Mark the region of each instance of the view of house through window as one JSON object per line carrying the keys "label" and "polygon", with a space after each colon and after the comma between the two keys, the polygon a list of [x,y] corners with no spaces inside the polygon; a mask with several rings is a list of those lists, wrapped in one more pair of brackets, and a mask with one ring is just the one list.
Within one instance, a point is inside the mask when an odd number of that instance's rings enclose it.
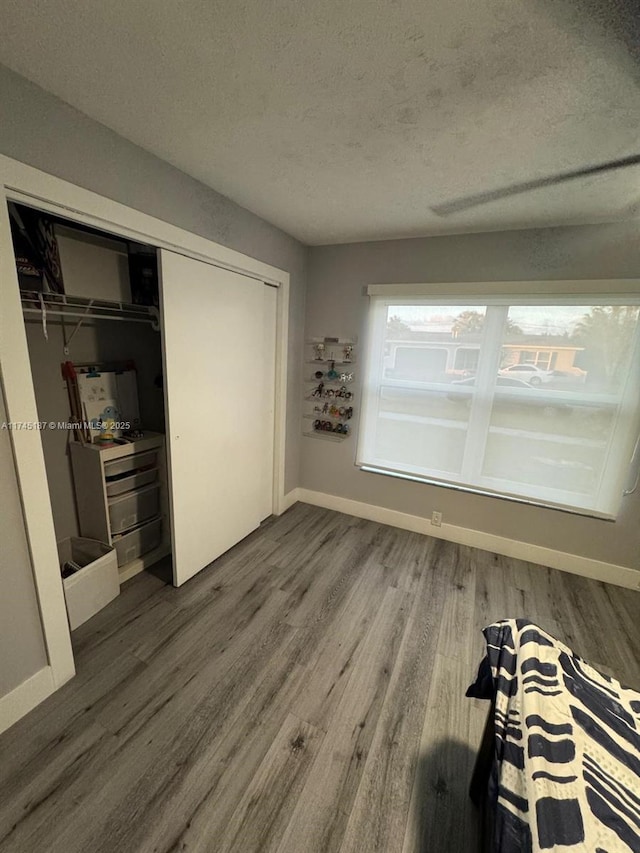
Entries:
{"label": "view of house through window", "polygon": [[360,465],[598,513],[615,516],[630,475],[629,467],[638,433],[639,397],[639,308],[637,304],[511,304],[447,305],[417,300],[395,303],[372,297],[369,359],[358,453]]}

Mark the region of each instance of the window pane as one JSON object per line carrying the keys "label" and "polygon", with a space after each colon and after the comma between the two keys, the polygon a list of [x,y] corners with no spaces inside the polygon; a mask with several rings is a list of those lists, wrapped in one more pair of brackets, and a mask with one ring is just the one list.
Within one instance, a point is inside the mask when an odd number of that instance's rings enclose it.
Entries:
{"label": "window pane", "polygon": [[542,370],[549,369],[553,360],[553,377],[548,377],[538,374],[542,382],[555,389],[568,388],[579,389],[584,383],[592,390],[607,392],[619,391],[628,374],[638,319],[639,306],[513,306],[509,308],[508,321],[502,348],[502,368],[520,364],[519,370],[536,367]]}
{"label": "window pane", "polygon": [[385,337],[385,378],[397,380],[448,383],[454,379],[466,376],[477,369],[486,309],[482,307],[415,305],[387,306]]}
{"label": "window pane", "polygon": [[378,463],[417,473],[442,476],[461,473],[467,435],[470,389],[455,386],[455,382],[473,375],[477,368],[485,314],[485,307],[405,305],[387,306],[384,334],[384,368],[378,389],[376,425],[372,451]]}
{"label": "window pane", "polygon": [[[638,319],[638,308],[634,306],[511,306],[502,342],[499,371],[481,472],[484,483],[509,492],[598,509],[609,490],[607,481],[620,479],[619,465],[609,468],[616,455],[613,443],[618,429],[628,434],[634,427],[629,406],[623,406],[623,390],[628,377]],[[502,380],[518,375],[520,388],[499,386]]]}
{"label": "window pane", "polygon": [[364,392],[358,463],[559,505],[614,515],[619,505],[640,420],[639,309],[638,305],[579,305],[561,304],[465,306],[439,305],[424,301],[389,304],[381,299],[373,302],[370,362]]}
{"label": "window pane", "polygon": [[[569,405],[545,398],[544,391],[531,390],[540,398],[510,400],[496,397],[493,407],[482,472],[483,476],[501,479],[507,491],[534,496],[540,489],[559,490],[563,495],[548,494],[548,500],[567,499],[565,493],[576,493],[577,505],[591,506],[606,459],[607,439],[615,422],[615,413],[609,409],[580,405]],[[535,485],[536,492],[526,489]]]}
{"label": "window pane", "polygon": [[392,387],[382,387],[380,393],[378,423],[376,435],[375,454],[378,459],[409,466],[414,473],[460,473],[467,431],[469,411],[468,406],[447,398],[446,392]]}

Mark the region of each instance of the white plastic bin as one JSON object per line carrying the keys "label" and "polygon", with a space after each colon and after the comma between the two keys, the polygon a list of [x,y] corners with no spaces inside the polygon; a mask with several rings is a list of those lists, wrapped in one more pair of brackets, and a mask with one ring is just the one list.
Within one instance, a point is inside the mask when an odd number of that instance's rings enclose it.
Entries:
{"label": "white plastic bin", "polygon": [[106,492],[108,499],[153,483],[157,479],[158,469],[155,468],[150,470],[145,471],[131,475],[121,476],[112,480],[106,480]]}
{"label": "white plastic bin", "polygon": [[111,460],[104,463],[104,474],[106,478],[111,478],[128,472],[132,473],[140,469],[144,469],[156,466],[157,450],[152,450],[141,453],[129,455]]}
{"label": "white plastic bin", "polygon": [[159,510],[159,485],[158,483],[127,493],[108,501],[108,506],[111,534],[121,533],[158,514]]}
{"label": "white plastic bin", "polygon": [[64,563],[71,561],[81,566],[80,570],[63,580],[64,591],[69,621],[72,631],[97,613],[118,595],[120,591],[116,550],[107,544],[86,538],[72,537],[58,542],[58,553],[61,570]]}
{"label": "white plastic bin", "polygon": [[121,566],[135,559],[160,545],[162,520],[158,518],[114,539],[114,544],[117,554],[117,564]]}

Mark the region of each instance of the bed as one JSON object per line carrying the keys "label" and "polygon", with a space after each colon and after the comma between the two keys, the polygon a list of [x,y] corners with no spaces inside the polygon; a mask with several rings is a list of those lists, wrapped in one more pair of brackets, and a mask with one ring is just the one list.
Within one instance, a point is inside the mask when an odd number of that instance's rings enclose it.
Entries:
{"label": "bed", "polygon": [[538,626],[526,620],[501,620],[484,629],[487,653],[466,696],[488,699],[491,703],[485,734],[477,759],[470,792],[473,800],[482,807],[486,850],[498,853],[525,853],[548,850],[565,853],[640,853],[640,694],[603,675]]}

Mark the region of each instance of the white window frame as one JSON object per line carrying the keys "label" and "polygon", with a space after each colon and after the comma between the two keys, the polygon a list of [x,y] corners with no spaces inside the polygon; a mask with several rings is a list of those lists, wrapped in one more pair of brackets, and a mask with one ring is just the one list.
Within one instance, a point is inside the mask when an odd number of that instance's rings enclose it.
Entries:
{"label": "white window frame", "polygon": [[[450,472],[419,472],[412,466],[376,459],[371,451],[371,431],[366,428],[377,416],[376,390],[381,387],[401,387],[419,390],[442,390],[443,384],[386,379],[381,383],[387,307],[419,304],[503,307],[503,311],[489,311],[483,329],[477,375],[479,385],[499,370],[500,348],[485,349],[489,357],[482,358],[483,342],[486,336],[501,337],[509,306],[544,304],[608,305],[623,304],[640,304],[640,279],[613,280],[435,284],[429,285],[369,285],[367,292],[371,299],[368,321],[361,421],[360,419],[356,465],[363,470],[505,499],[557,509],[575,514],[614,520],[617,514],[604,513],[592,508],[575,506],[575,493],[529,486],[527,496],[511,491],[513,483],[479,474],[483,460],[491,411],[492,394],[487,404],[481,406],[474,395],[468,421],[460,424],[472,438],[465,443],[465,451],[459,478],[452,479]],[[610,435],[605,455],[612,458],[618,471],[628,458],[629,471],[626,481],[628,487],[636,478],[631,466],[637,459],[628,432],[624,433],[620,416]],[[636,336],[630,371],[624,387],[614,400],[627,408],[636,398],[632,391],[640,386],[640,326]],[[619,505],[627,489],[611,477],[606,483],[601,475],[600,489],[608,489],[601,501]],[[637,433],[640,429],[638,406],[634,405]],[[513,389],[515,394],[528,395],[526,390]]]}

